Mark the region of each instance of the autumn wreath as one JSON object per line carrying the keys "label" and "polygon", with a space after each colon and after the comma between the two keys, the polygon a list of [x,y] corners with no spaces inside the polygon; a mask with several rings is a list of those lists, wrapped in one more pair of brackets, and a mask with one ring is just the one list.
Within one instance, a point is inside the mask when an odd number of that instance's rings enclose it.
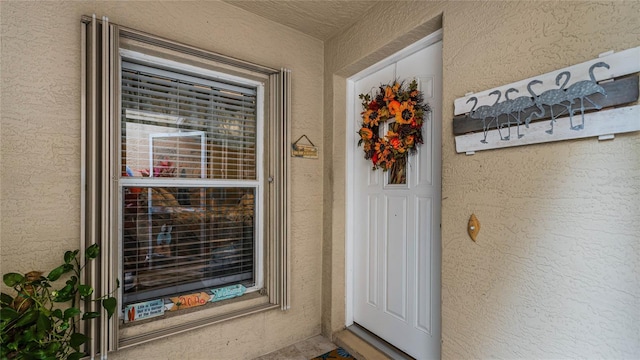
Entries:
{"label": "autumn wreath", "polygon": [[[365,159],[373,161],[373,170],[380,168],[387,172],[397,161],[405,161],[409,153],[415,151],[417,145],[423,143],[422,130],[425,115],[431,110],[428,104],[423,103],[423,95],[418,89],[417,81],[413,80],[406,89],[403,83],[395,82],[391,85],[381,85],[373,98],[368,94],[360,94],[359,97],[362,101],[363,111],[361,128],[358,132],[361,138],[357,146],[363,145]],[[384,136],[379,137],[379,127],[389,120],[396,120],[389,123],[388,130]]]}

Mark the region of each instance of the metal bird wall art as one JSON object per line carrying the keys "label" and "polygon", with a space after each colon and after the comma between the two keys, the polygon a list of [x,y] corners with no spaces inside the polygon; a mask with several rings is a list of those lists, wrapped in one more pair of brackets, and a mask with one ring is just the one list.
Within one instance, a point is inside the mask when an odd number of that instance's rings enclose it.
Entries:
{"label": "metal bird wall art", "polygon": [[[609,65],[603,62],[599,62],[592,65],[589,69],[590,80],[585,80],[574,83],[566,90],[567,98],[570,99],[572,105],[574,104],[575,100],[580,99],[580,107],[582,122],[580,125],[573,126],[571,121],[571,128],[574,130],[580,130],[584,128],[584,111],[590,109],[601,109],[601,106],[595,103],[587,97],[599,93],[606,96],[606,92],[603,87],[597,84],[594,74],[594,69],[597,67],[602,67],[609,69]],[[584,102],[586,100],[592,104],[593,108],[584,108]],[[577,110],[572,109],[570,115],[574,115]]]}
{"label": "metal bird wall art", "polygon": [[[572,73],[568,71],[563,71],[557,75],[555,81],[557,88],[547,90],[538,95],[531,89],[535,85],[542,85],[543,81],[536,79],[531,81],[526,85],[530,96],[524,95],[511,100],[508,94],[519,91],[512,87],[505,92],[505,100],[500,102],[502,94],[500,90],[494,90],[488,95],[498,95],[493,105],[483,105],[478,107],[478,98],[474,96],[468,99],[466,103],[475,102],[469,113],[469,118],[482,121],[483,132],[484,136],[481,142],[486,144],[489,130],[495,125],[501,140],[511,140],[511,125],[515,123],[517,130],[517,138],[525,136],[520,131],[522,113],[532,111],[523,122],[527,129],[531,120],[540,119],[550,115],[550,129],[545,132],[553,134],[554,123],[562,115],[568,114],[570,119],[570,130],[584,130],[584,117],[585,111],[596,109],[599,110],[603,107],[588,97],[599,93],[606,97],[606,90],[597,83],[594,74],[595,69],[601,67],[609,69],[609,65],[603,62],[596,62],[589,69],[589,80],[578,81],[567,88]],[[574,126],[573,117],[579,111],[581,115],[581,123]],[[502,132],[506,126],[508,132],[505,137]],[[558,113],[557,109],[558,106],[563,107]],[[501,122],[500,117],[507,117]],[[533,111],[529,109],[534,107]]]}
{"label": "metal bird wall art", "polygon": [[492,115],[495,113],[495,107],[498,103],[501,96],[501,92],[499,90],[495,90],[488,95],[492,95],[497,94],[498,96],[494,104],[490,106],[486,105],[481,106],[476,109],[474,108],[477,106],[478,100],[476,97],[472,97],[467,100],[467,103],[475,100],[475,102],[469,115],[472,119],[482,120],[484,132],[484,139],[480,142],[486,143],[487,132],[491,127],[492,120],[488,123],[486,122],[487,118],[496,117]]}
{"label": "metal bird wall art", "polygon": [[[499,104],[497,112],[498,112],[497,118],[496,120],[498,128],[499,133],[501,140],[509,140],[511,135],[511,114],[514,110],[515,104],[515,99],[509,99],[509,94],[512,92],[518,92],[518,90],[514,88],[509,88],[505,93],[505,98],[506,100]],[[502,136],[501,129],[505,127],[506,125],[508,132],[508,136]],[[501,115],[506,115],[506,122],[500,123],[499,119]],[[518,137],[520,137],[519,128],[520,124],[518,120],[517,125],[518,133]]]}
{"label": "metal bird wall art", "polygon": [[[553,105],[560,105],[565,106],[566,111],[570,113],[571,106],[568,100],[566,91],[564,89],[571,76],[570,72],[564,71],[559,74],[556,78],[556,85],[560,87],[556,89],[550,89],[540,94],[539,96],[535,97],[535,104],[541,111],[540,113],[536,112],[532,113],[528,119],[529,121],[533,117],[541,118],[545,116],[545,111],[544,106],[547,106],[551,115],[551,122],[550,120],[551,129],[546,131],[547,133],[552,134],[553,132],[553,125],[557,118],[565,112],[554,114]],[[565,79],[564,83],[560,86],[560,80],[564,77]]]}
{"label": "metal bird wall art", "polygon": [[[530,95],[530,96],[523,95],[513,100],[513,106],[511,107],[512,111],[509,115],[514,117],[517,123],[520,124],[522,112],[531,107],[535,104],[534,100],[537,96],[532,89],[532,85],[539,83],[543,83],[539,80],[533,80],[527,85],[527,89]],[[527,117],[525,124],[527,128],[529,125],[529,119]],[[519,125],[518,126],[518,138],[522,137],[519,132]]]}

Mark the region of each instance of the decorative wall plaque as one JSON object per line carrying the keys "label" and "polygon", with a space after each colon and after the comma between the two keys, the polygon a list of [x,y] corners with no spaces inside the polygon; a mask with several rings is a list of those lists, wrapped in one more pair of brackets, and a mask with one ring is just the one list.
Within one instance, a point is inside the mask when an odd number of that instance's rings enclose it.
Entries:
{"label": "decorative wall plaque", "polygon": [[460,98],[455,100],[454,133],[456,137],[456,151],[472,154],[476,151],[571,139],[597,136],[601,139],[611,139],[613,134],[640,130],[640,121],[637,106],[599,111],[603,109],[635,102],[638,98],[638,75],[622,77],[640,71],[640,46],[617,53],[610,52],[601,54],[599,58],[552,72]]}
{"label": "decorative wall plaque", "polygon": [[[306,135],[302,135],[299,139],[292,143],[292,149],[291,153],[292,157],[300,157],[305,158],[318,159],[318,149],[310,140]],[[304,137],[310,144],[301,144],[300,141]]]}

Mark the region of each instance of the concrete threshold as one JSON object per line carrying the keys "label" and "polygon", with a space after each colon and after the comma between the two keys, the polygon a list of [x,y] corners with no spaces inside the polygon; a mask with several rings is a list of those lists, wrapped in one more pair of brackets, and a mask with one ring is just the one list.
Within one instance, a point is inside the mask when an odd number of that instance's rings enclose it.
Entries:
{"label": "concrete threshold", "polygon": [[333,335],[333,341],[334,343],[346,350],[358,360],[391,360],[400,359],[407,360],[412,358],[367,331],[356,325],[353,325]]}

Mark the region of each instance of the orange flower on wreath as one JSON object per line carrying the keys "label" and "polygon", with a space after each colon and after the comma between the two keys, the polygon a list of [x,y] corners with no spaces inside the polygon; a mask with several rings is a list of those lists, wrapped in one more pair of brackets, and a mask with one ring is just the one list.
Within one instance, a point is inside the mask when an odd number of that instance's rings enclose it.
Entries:
{"label": "orange flower on wreath", "polygon": [[364,141],[371,140],[373,136],[373,132],[371,129],[364,127],[360,129],[359,133],[361,137]]}
{"label": "orange flower on wreath", "polygon": [[389,157],[386,161],[384,165],[384,166],[387,170],[391,168],[396,161],[396,158],[394,157]]}
{"label": "orange flower on wreath", "polygon": [[399,101],[396,100],[392,100],[387,107],[390,115],[396,116],[396,115],[400,109],[401,105]]}
{"label": "orange flower on wreath", "polygon": [[387,139],[383,138],[381,138],[376,141],[374,148],[376,154],[378,154],[378,162],[381,163],[387,161],[388,161],[392,154],[391,149],[392,151],[392,148],[389,143]]}
{"label": "orange flower on wreath", "polygon": [[398,82],[394,82],[393,86],[391,88],[392,93],[393,91],[394,97],[394,98],[398,95],[400,88],[400,84]]}
{"label": "orange flower on wreath", "polygon": [[405,151],[402,145],[402,141],[399,137],[399,136],[396,132],[389,130],[386,136],[387,137],[389,146],[393,148],[395,150],[401,153]]}
{"label": "orange flower on wreath", "polygon": [[387,85],[384,90],[385,92],[383,100],[386,102],[389,102],[395,99],[400,88],[400,84],[396,82],[395,82],[393,86],[391,86]]}
{"label": "orange flower on wreath", "polygon": [[412,148],[414,146],[414,142],[415,140],[413,135],[410,135],[406,137],[405,142],[407,148]]}
{"label": "orange flower on wreath", "polygon": [[375,143],[375,147],[374,148],[376,152],[384,155],[385,152],[389,152],[389,150],[387,148],[387,144],[385,140],[384,139],[380,139]]}
{"label": "orange flower on wreath", "polygon": [[383,101],[388,102],[393,100],[394,98],[395,100],[395,95],[393,91],[392,87],[387,85],[385,88],[385,92],[384,96]]}
{"label": "orange flower on wreath", "polygon": [[363,114],[363,123],[366,125],[372,126],[376,126],[379,124],[380,118],[380,112],[376,110],[366,110]]}
{"label": "orange flower on wreath", "polygon": [[399,109],[395,114],[396,122],[403,125],[406,124],[411,124],[414,119],[415,113],[413,104],[409,101],[402,103]]}
{"label": "orange flower on wreath", "polygon": [[401,140],[397,137],[394,137],[389,140],[389,144],[396,150],[400,153],[404,153],[405,151],[404,147],[401,145],[403,145]]}

